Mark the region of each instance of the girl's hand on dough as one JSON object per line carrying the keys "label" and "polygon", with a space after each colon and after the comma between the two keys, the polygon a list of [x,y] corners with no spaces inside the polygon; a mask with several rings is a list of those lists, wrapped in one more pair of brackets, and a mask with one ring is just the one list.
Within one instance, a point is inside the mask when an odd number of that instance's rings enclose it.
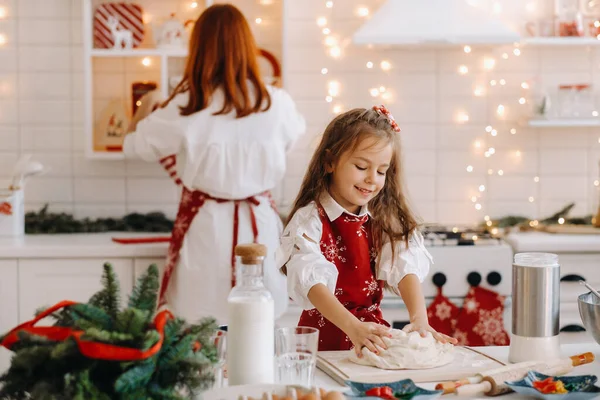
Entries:
{"label": "girl's hand on dough", "polygon": [[348,332],[346,332],[349,338],[354,345],[354,349],[358,358],[362,357],[362,348],[366,347],[374,353],[377,354],[379,353],[378,347],[382,349],[388,349],[381,337],[391,337],[390,329],[388,327],[372,322],[363,322],[357,319]]}
{"label": "girl's hand on dough", "polygon": [[407,333],[412,332],[418,332],[422,337],[426,337],[429,331],[437,341],[441,343],[446,343],[457,344],[459,340],[438,332],[429,325],[427,321],[421,320],[415,320],[415,321],[404,327],[403,331]]}

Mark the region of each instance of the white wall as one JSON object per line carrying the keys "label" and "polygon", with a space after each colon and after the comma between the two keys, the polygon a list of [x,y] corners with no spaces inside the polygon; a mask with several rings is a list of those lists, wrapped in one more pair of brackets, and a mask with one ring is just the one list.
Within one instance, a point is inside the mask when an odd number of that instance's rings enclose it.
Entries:
{"label": "white wall", "polygon": [[[555,86],[559,83],[587,81],[597,84],[600,59],[596,49],[576,48],[522,48],[522,56],[501,60],[501,53],[512,49],[475,50],[469,56],[460,51],[399,50],[385,51],[348,46],[338,61],[329,57],[323,44],[323,36],[316,24],[316,16],[325,15],[333,32],[346,39],[363,21],[354,15],[357,5],[368,6],[373,13],[382,0],[335,0],[333,9],[326,9],[324,0],[285,0],[288,8],[284,39],[286,86],[308,119],[309,133],[291,154],[288,177],[277,194],[284,209],[293,199],[316,137],[333,116],[332,107],[338,103],[344,107],[368,106],[383,100],[371,98],[367,90],[383,84],[393,92],[393,100],[386,102],[402,127],[406,173],[411,197],[424,220],[451,223],[463,223],[481,220],[487,214],[494,216],[519,213],[534,217],[547,215],[570,201],[577,201],[576,215],[590,213],[595,203],[593,180],[597,179],[600,156],[599,131],[590,129],[535,130],[519,127],[516,136],[508,133],[525,109],[516,102],[524,92],[519,88],[522,80]],[[48,175],[31,181],[26,191],[27,209],[36,209],[49,201],[52,209],[73,212],[77,216],[119,216],[132,211],[164,210],[172,217],[175,211],[176,190],[160,167],[139,162],[109,161],[91,161],[84,158],[82,107],[83,89],[81,15],[81,0],[0,0],[0,5],[7,9],[8,17],[0,22],[0,33],[6,34],[7,44],[0,48],[0,181],[6,180],[17,157],[23,152],[33,152],[36,158],[52,168]],[[261,26],[253,25],[260,44],[281,56],[281,0],[276,0],[270,5],[259,4],[259,0],[238,0],[233,3],[240,6],[251,22],[260,15],[264,20]],[[139,71],[139,63],[116,60],[95,63],[97,89],[119,88],[124,73]],[[188,0],[139,0],[140,4],[154,13],[165,15],[169,12],[190,13]],[[506,87],[489,88],[487,97],[475,98],[472,94],[474,82],[486,83],[491,79],[506,79]],[[325,101],[329,79],[341,82],[341,95],[330,104]],[[488,159],[474,150],[473,144],[476,139],[496,148],[496,154]],[[481,198],[482,210],[477,212],[469,199],[483,182],[487,189]],[[489,54],[497,58],[497,67],[492,73],[482,70],[482,57]],[[495,120],[494,109],[500,101],[507,106],[507,120],[501,123]],[[467,110],[470,122],[459,126],[453,119],[459,109]],[[499,128],[499,135],[493,138],[483,130],[489,123]],[[386,73],[377,66],[384,58],[392,63],[392,70]],[[460,64],[469,65],[470,72],[465,77],[455,73]],[[487,176],[487,169],[503,169],[504,175]],[[370,59],[377,67],[367,70],[365,64]],[[502,1],[506,9],[518,0]],[[466,173],[466,165],[473,165],[474,173]],[[328,76],[320,74],[323,67],[329,68]],[[534,176],[541,177],[538,185],[533,182]]]}
{"label": "white wall", "polygon": [[[288,20],[284,26],[288,88],[308,118],[313,144],[328,121],[334,117],[333,107],[340,104],[343,109],[370,106],[383,101],[388,106],[402,128],[405,169],[410,196],[423,219],[430,222],[461,223],[481,221],[485,215],[500,216],[520,214],[531,217],[547,216],[571,201],[577,202],[574,215],[589,214],[597,203],[594,181],[599,175],[600,150],[599,129],[529,129],[518,126],[518,120],[527,114],[528,106],[517,103],[521,96],[529,97],[529,91],[521,89],[521,82],[552,88],[561,83],[591,82],[598,85],[599,54],[597,49],[577,48],[534,48],[521,46],[522,54],[514,57],[512,46],[473,50],[469,55],[461,49],[427,50],[383,50],[347,45],[338,59],[332,59],[323,43],[325,37],[316,23],[317,17],[326,16],[331,33],[346,41],[363,21],[355,13],[359,6],[365,6],[373,13],[382,0],[337,0],[329,10],[323,0],[286,0]],[[285,203],[291,202],[311,149],[311,139],[306,139],[293,155],[289,183],[286,187]],[[503,17],[520,28],[528,17],[525,8],[527,2],[519,0],[502,0]],[[370,97],[369,88],[384,86],[394,92],[391,100]],[[330,103],[326,102],[328,83],[331,79],[341,84],[341,94]],[[479,201],[483,208],[478,212],[471,201],[482,183],[486,188]],[[496,66],[491,72],[483,69],[483,57],[496,58]],[[466,111],[470,118],[468,123],[458,124],[455,117],[458,111]],[[498,120],[495,111],[499,103],[506,106],[506,118]],[[485,97],[474,97],[473,92],[475,85],[483,85],[487,93]],[[536,10],[552,8],[552,0],[540,0]],[[391,61],[392,69],[385,73],[379,66],[382,60]],[[494,138],[484,130],[490,124],[500,132]],[[505,86],[489,87],[492,79],[507,81]],[[488,159],[483,154],[488,147],[495,147],[496,153]],[[470,72],[464,76],[457,73],[459,65],[466,65]],[[376,64],[372,70],[365,67],[368,60]],[[473,146],[477,139],[483,144],[479,150]],[[504,51],[510,54],[508,61],[501,58]],[[328,68],[327,76],[320,73],[323,67]],[[512,127],[517,129],[516,136],[509,133]],[[468,165],[475,167],[472,173],[466,171]],[[494,175],[488,175],[488,169],[493,169]],[[497,174],[499,168],[505,173],[501,176]],[[533,182],[537,175],[540,183]]]}

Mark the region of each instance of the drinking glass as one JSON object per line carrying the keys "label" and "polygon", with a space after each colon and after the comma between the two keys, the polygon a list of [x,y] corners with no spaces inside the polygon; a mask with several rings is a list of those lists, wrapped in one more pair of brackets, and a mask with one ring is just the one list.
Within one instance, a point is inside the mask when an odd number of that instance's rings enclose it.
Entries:
{"label": "drinking glass", "polygon": [[283,328],[277,329],[275,333],[276,377],[276,382],[280,384],[293,385],[298,385],[308,388],[312,387],[316,365],[319,337],[319,331],[315,327],[301,327]]}
{"label": "drinking glass", "polygon": [[214,384],[213,388],[220,388],[224,387],[226,362],[226,346],[227,338],[226,331],[219,329],[214,332],[211,336],[210,341],[214,344],[216,351],[216,363],[212,365],[212,370],[214,374],[215,378]]}

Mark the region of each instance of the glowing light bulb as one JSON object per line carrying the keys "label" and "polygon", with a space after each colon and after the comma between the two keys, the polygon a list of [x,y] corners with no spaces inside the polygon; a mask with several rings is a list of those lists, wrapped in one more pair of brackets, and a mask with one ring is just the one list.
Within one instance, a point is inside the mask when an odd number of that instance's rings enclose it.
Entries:
{"label": "glowing light bulb", "polygon": [[490,83],[491,86],[495,86],[497,85],[497,81],[495,80],[491,80]]}
{"label": "glowing light bulb", "polygon": [[0,19],[2,19],[6,18],[7,14],[7,11],[5,7],[0,7]]}
{"label": "glowing light bulb", "polygon": [[471,50],[471,46],[465,45],[463,49],[464,52],[468,54],[469,53],[471,53],[472,49]]}
{"label": "glowing light bulb", "polygon": [[469,115],[465,112],[459,112],[456,117],[457,122],[461,123],[465,123],[469,121]]}
{"label": "glowing light bulb", "polygon": [[472,172],[473,170],[473,166],[470,165],[466,167],[467,172]]}
{"label": "glowing light bulb", "polygon": [[387,90],[385,86],[380,86],[379,89],[380,92],[383,93],[387,91],[385,90]]}
{"label": "glowing light bulb", "polygon": [[565,223],[565,219],[562,217],[561,216],[558,220],[558,223],[562,225],[563,224]]}
{"label": "glowing light bulb", "polygon": [[485,128],[486,132],[490,133],[491,131],[492,133],[493,127],[489,125]]}
{"label": "glowing light bulb", "polygon": [[479,191],[482,192],[484,192],[486,188],[485,189],[485,185],[480,185],[479,187]]}
{"label": "glowing light bulb", "polygon": [[519,99],[519,103],[522,105],[526,104],[527,101],[526,100],[524,97],[522,97]]}
{"label": "glowing light bulb", "polygon": [[502,105],[498,105],[497,109],[497,113],[499,116],[503,116],[505,113],[505,107]]}
{"label": "glowing light bulb", "polygon": [[378,88],[371,88],[369,91],[372,97],[376,97],[379,96],[380,93]]}
{"label": "glowing light bulb", "polygon": [[489,57],[484,59],[484,68],[488,70],[489,70],[493,69],[496,63],[495,59]]}
{"label": "glowing light bulb", "polygon": [[330,81],[328,84],[328,91],[329,95],[334,97],[339,95],[340,89],[340,83],[337,81]]}
{"label": "glowing light bulb", "polygon": [[482,145],[480,141],[475,141],[474,145],[476,148],[480,148]]}
{"label": "glowing light bulb", "polygon": [[261,24],[263,20],[261,20],[263,19],[259,17],[255,19],[256,24]]}
{"label": "glowing light bulb", "polygon": [[488,149],[488,153],[491,155],[495,154],[495,148],[491,147]]}
{"label": "glowing light bulb", "polygon": [[499,82],[501,86],[502,84],[502,86],[506,85],[506,81],[505,79],[501,79]]}
{"label": "glowing light bulb", "polygon": [[493,169],[488,169],[488,175],[492,175],[494,173]]}
{"label": "glowing light bulb", "polygon": [[478,198],[476,197],[478,196],[472,196],[471,199],[472,202],[475,203],[476,203]]}
{"label": "glowing light bulb", "polygon": [[328,73],[328,69],[326,68],[322,68],[321,71],[322,74],[324,75]]}
{"label": "glowing light bulb", "polygon": [[532,196],[531,195],[528,199],[529,202],[533,203],[535,200],[536,199]]}
{"label": "glowing light bulb", "polygon": [[484,96],[485,92],[482,86],[477,86],[474,90],[473,94],[477,97],[481,97]]}
{"label": "glowing light bulb", "polygon": [[506,60],[510,57],[509,56],[508,53],[503,53],[502,56],[503,59]]}
{"label": "glowing light bulb", "polygon": [[391,69],[391,67],[392,67],[390,62],[386,60],[385,60],[381,62],[380,66],[382,70],[387,71]]}
{"label": "glowing light bulb", "polygon": [[475,203],[475,209],[477,210],[481,210],[482,208],[481,204],[477,203],[476,205]]}
{"label": "glowing light bulb", "polygon": [[190,5],[190,8],[194,9],[198,7],[198,3],[194,1],[194,3],[193,1]]}
{"label": "glowing light bulb", "polygon": [[337,43],[338,43],[336,38],[332,36],[327,36],[324,42],[326,46],[331,47],[337,45]]}
{"label": "glowing light bulb", "polygon": [[484,217],[485,222],[486,221],[490,221],[490,217],[491,216],[487,215],[485,216]]}
{"label": "glowing light bulb", "polygon": [[333,1],[327,1],[326,3],[326,7],[328,8],[332,8],[333,6]]}
{"label": "glowing light bulb", "polygon": [[463,75],[467,74],[469,70],[467,66],[466,65],[462,65],[458,68],[458,72]]}
{"label": "glowing light bulb", "polygon": [[326,100],[329,104],[330,103],[333,101],[333,97],[331,96],[326,96]]}
{"label": "glowing light bulb", "polygon": [[504,173],[503,170],[498,170],[498,172],[497,172],[499,176],[503,176]]}
{"label": "glowing light bulb", "polygon": [[520,56],[521,54],[521,50],[517,48],[513,50],[513,52],[515,56]]}
{"label": "glowing light bulb", "polygon": [[335,107],[334,105],[333,111],[336,115],[337,114],[341,113],[343,109],[341,105],[336,105]]}
{"label": "glowing light bulb", "polygon": [[599,112],[595,110],[593,111],[592,112],[592,116],[597,117],[598,117],[599,113]]}
{"label": "glowing light bulb", "polygon": [[317,25],[320,27],[324,27],[327,23],[327,19],[324,17],[319,17],[317,20]]}
{"label": "glowing light bulb", "polygon": [[143,57],[142,64],[147,67],[151,65],[151,59],[149,57],[145,57],[144,59]]}
{"label": "glowing light bulb", "polygon": [[366,7],[359,7],[357,10],[357,15],[360,17],[365,17],[369,15],[369,9]]}
{"label": "glowing light bulb", "polygon": [[538,183],[540,180],[541,179],[537,176],[533,178],[534,182]]}
{"label": "glowing light bulb", "polygon": [[512,128],[510,131],[511,134],[514,135],[518,132],[517,131],[515,128]]}
{"label": "glowing light bulb", "polygon": [[326,28],[323,28],[322,32],[324,35],[328,35],[332,32],[331,31],[329,28],[325,27]]}
{"label": "glowing light bulb", "polygon": [[600,182],[599,180],[595,180],[594,182],[594,186],[596,186],[596,187],[600,186]]}
{"label": "glowing light bulb", "polygon": [[370,61],[366,63],[366,67],[369,69],[372,69],[374,66],[373,62]]}
{"label": "glowing light bulb", "polygon": [[495,136],[493,137],[497,136],[498,133],[497,130],[494,129],[490,132],[491,136]]}
{"label": "glowing light bulb", "polygon": [[335,46],[330,48],[329,53],[332,57],[337,58],[341,56],[341,50],[339,47]]}
{"label": "glowing light bulb", "polygon": [[522,82],[521,87],[524,89],[529,89],[530,87],[528,83],[526,82]]}
{"label": "glowing light bulb", "polygon": [[5,45],[7,43],[7,39],[6,35],[2,34],[0,34],[0,45]]}

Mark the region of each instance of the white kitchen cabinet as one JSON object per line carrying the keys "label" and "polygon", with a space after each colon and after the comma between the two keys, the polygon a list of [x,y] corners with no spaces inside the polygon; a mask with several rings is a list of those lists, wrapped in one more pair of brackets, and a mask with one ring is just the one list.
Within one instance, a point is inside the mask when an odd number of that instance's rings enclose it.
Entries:
{"label": "white kitchen cabinet", "polygon": [[[18,323],[18,272],[18,267],[17,260],[0,260],[0,272],[1,276],[0,283],[0,335],[3,335],[15,327]],[[0,371],[4,371],[9,367],[10,363],[11,352],[3,347],[0,347]]]}
{"label": "white kitchen cabinet", "polygon": [[102,288],[103,262],[110,262],[121,284],[121,302],[125,305],[133,287],[133,266],[132,259],[124,258],[106,259],[20,259],[18,263],[19,272],[18,287],[19,321],[23,322],[32,318],[37,308],[51,306],[63,300],[70,300],[80,302],[87,302],[91,296]]}

